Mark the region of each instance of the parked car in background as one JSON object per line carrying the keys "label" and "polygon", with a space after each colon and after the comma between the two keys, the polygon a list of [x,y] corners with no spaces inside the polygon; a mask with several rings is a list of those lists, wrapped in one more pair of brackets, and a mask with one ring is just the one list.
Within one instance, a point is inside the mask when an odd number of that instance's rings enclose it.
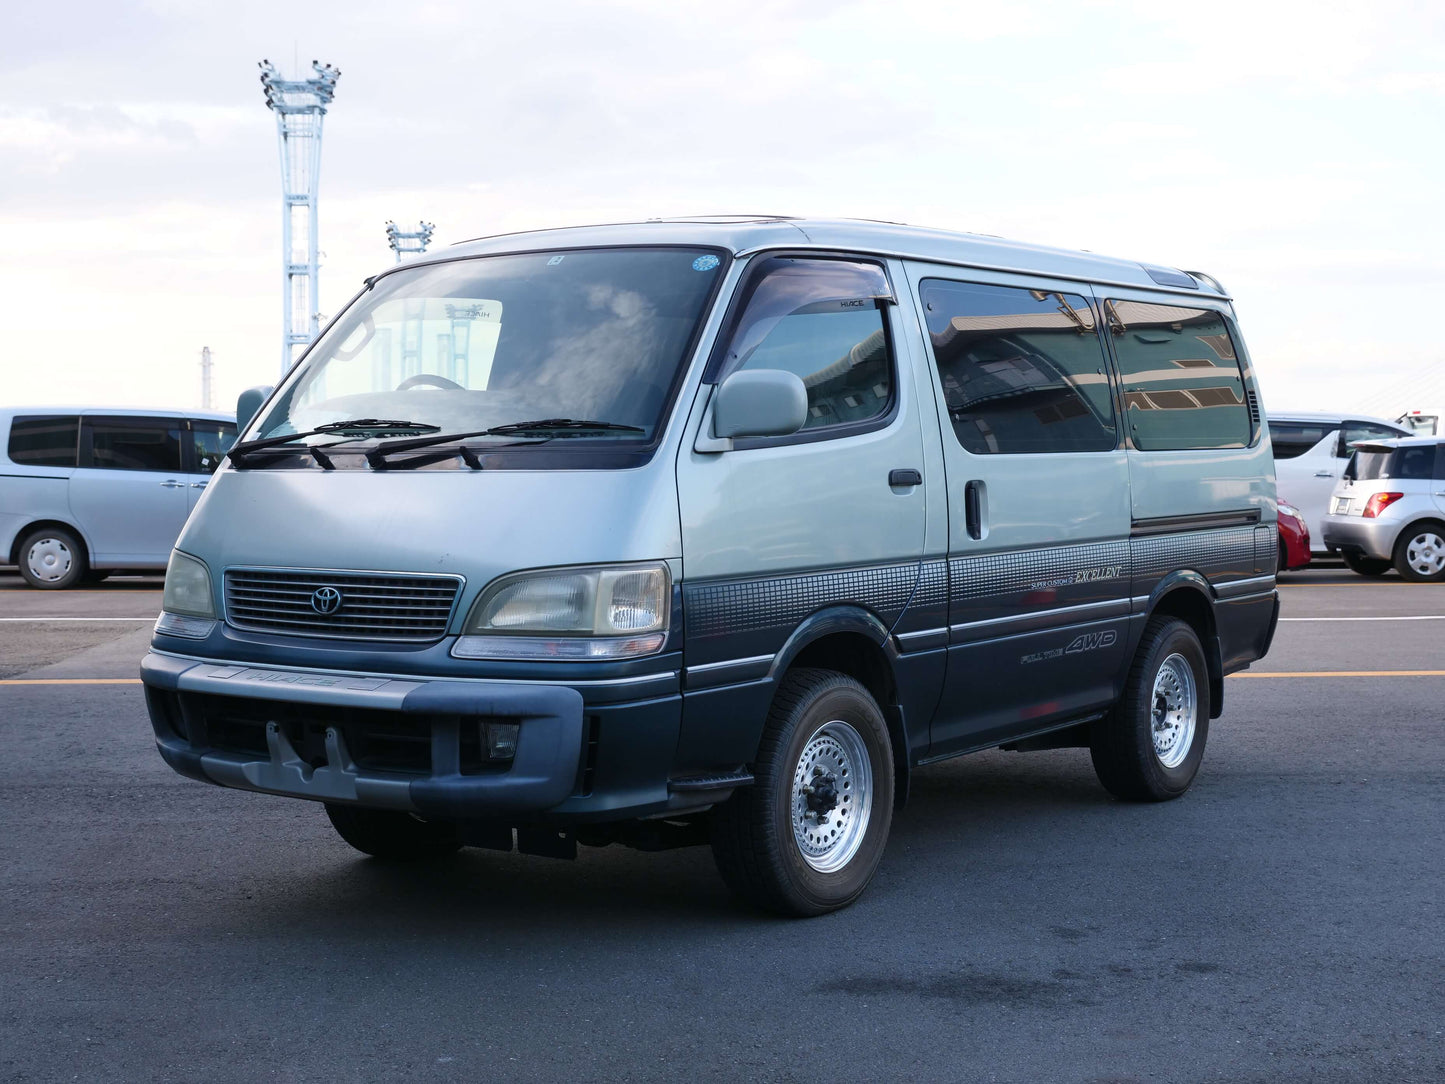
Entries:
{"label": "parked car in background", "polygon": [[1278,571],[1292,571],[1309,566],[1311,559],[1311,535],[1303,514],[1300,510],[1283,499],[1277,501]]}
{"label": "parked car in background", "polygon": [[234,417],[219,413],[72,407],[0,409],[0,560],[18,567],[22,578],[38,589],[63,589],[122,570],[164,570],[176,538],[236,434]]}
{"label": "parked car in background", "polygon": [[1358,444],[1333,494],[1330,511],[1324,521],[1325,543],[1340,551],[1351,568],[1362,575],[1379,576],[1394,567],[1404,578],[1421,582],[1445,581],[1445,440],[1434,438],[1407,438]]}
{"label": "parked car in background", "polygon": [[1268,423],[1273,447],[1278,490],[1287,493],[1302,513],[1310,535],[1314,555],[1323,556],[1328,552],[1321,527],[1329,505],[1330,496],[1340,478],[1350,454],[1350,446],[1353,441],[1409,436],[1410,431],[1393,422],[1364,415],[1293,411],[1270,411]]}
{"label": "parked car in background", "polygon": [[1434,409],[1408,411],[1395,419],[1397,424],[1409,430],[1413,435],[1422,436],[1433,436],[1442,435],[1440,424],[1442,416],[1442,411]]}

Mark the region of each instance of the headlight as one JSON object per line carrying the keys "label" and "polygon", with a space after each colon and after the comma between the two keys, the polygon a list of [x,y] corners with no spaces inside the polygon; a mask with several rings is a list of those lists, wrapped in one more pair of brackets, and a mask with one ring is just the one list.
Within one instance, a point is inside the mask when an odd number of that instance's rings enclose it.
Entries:
{"label": "headlight", "polygon": [[452,654],[468,658],[535,659],[616,659],[650,654],[660,650],[665,640],[671,602],[670,576],[664,564],[590,568],[561,568],[513,574],[490,584],[474,606]]}
{"label": "headlight", "polygon": [[154,627],[157,633],[195,638],[203,638],[209,634],[214,624],[215,613],[208,570],[204,563],[177,550],[173,550],[167,567],[162,604],[162,612]]}

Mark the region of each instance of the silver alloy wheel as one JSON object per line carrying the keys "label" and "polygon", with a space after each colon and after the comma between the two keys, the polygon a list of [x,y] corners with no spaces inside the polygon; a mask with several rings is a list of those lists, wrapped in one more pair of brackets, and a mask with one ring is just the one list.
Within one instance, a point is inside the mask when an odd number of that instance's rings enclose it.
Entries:
{"label": "silver alloy wheel", "polygon": [[69,548],[59,539],[52,537],[43,537],[34,543],[26,553],[26,562],[29,572],[37,579],[47,583],[60,581],[69,573],[73,563],[73,556]]}
{"label": "silver alloy wheel", "polygon": [[1197,721],[1198,700],[1193,669],[1183,655],[1174,652],[1164,660],[1156,673],[1151,699],[1151,727],[1154,750],[1164,768],[1174,768],[1183,762],[1191,748]]}
{"label": "silver alloy wheel", "polygon": [[1406,555],[1408,565],[1417,573],[1423,576],[1433,577],[1440,576],[1445,570],[1445,539],[1432,531],[1425,531],[1412,538],[1407,544]]}
{"label": "silver alloy wheel", "polygon": [[794,840],[804,861],[817,872],[832,873],[846,866],[858,852],[869,826],[873,793],[872,763],[862,736],[850,723],[835,719],[820,726],[806,741],[795,768],[790,805]]}

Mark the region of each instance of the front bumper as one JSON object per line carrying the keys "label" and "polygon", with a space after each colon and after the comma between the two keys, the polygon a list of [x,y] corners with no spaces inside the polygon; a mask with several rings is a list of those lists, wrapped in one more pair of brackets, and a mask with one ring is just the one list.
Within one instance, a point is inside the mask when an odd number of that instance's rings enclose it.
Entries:
{"label": "front bumper", "polygon": [[[683,796],[671,794],[668,775],[681,715],[676,696],[628,704],[586,704],[579,690],[561,684],[417,679],[276,668],[177,657],[153,652],[142,660],[141,673],[157,744],[164,759],[180,774],[225,786],[310,799],[408,811],[430,818],[521,821],[541,816],[577,820],[612,820],[661,813],[684,804]],[[475,738],[479,721],[517,724],[515,754],[506,762],[489,761]]]}
{"label": "front bumper", "polygon": [[1322,520],[1322,537],[1327,547],[1369,558],[1388,561],[1392,559],[1395,542],[1401,524],[1395,518],[1353,516],[1328,514]]}

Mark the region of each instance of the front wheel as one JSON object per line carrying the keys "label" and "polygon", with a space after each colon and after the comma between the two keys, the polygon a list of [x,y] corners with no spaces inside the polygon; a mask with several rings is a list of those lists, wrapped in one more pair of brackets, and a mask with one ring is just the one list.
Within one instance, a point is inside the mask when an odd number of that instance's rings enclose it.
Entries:
{"label": "front wheel", "polygon": [[1370,558],[1345,551],[1342,558],[1350,569],[1358,574],[1369,577],[1379,577],[1385,575],[1393,565],[1389,560]]}
{"label": "front wheel", "polygon": [[1394,555],[1394,564],[1402,577],[1415,582],[1438,582],[1445,578],[1445,526],[1434,521],[1412,525],[1402,532],[1396,544]]}
{"label": "front wheel", "polygon": [[327,803],[325,808],[332,825],[343,840],[361,852],[381,859],[410,861],[441,857],[457,851],[461,845],[455,825],[442,821],[425,821],[402,811],[382,810],[331,803]]}
{"label": "front wheel", "polygon": [[1189,789],[1202,761],[1210,716],[1209,683],[1204,653],[1195,631],[1181,619],[1157,615],[1148,622],[1126,680],[1124,694],[1110,713],[1092,726],[1090,752],[1101,785],[1119,799],[1134,801],[1163,801],[1179,797]]}
{"label": "front wheel", "polygon": [[894,788],[894,765],[887,727],[876,701],[858,681],[830,670],[804,669],[789,673],[777,691],[760,747],[754,785],[740,789],[713,813],[712,842],[717,867],[730,888],[744,899],[766,909],[792,916],[816,916],[849,905],[864,891],[880,863],[891,823]]}

